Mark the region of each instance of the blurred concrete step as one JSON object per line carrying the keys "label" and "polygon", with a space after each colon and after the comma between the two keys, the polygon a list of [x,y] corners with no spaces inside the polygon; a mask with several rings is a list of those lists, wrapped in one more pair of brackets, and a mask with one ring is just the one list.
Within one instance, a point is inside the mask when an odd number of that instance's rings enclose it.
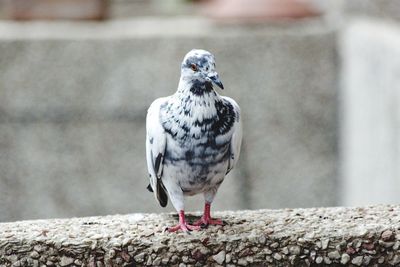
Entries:
{"label": "blurred concrete step", "polygon": [[[144,121],[138,122],[104,122],[90,123],[77,121],[70,123],[14,123],[0,124],[0,184],[0,201],[2,209],[0,216],[0,221],[22,218],[64,217],[114,213],[128,213],[134,211],[141,212],[148,211],[159,212],[165,210],[160,208],[153,195],[146,190],[148,182],[145,158],[145,128]],[[241,209],[239,184],[235,175],[228,175],[214,208],[219,209],[226,207],[233,209]],[[199,210],[203,208],[203,199],[197,198],[187,203],[188,210]],[[173,211],[170,204],[167,210]]]}

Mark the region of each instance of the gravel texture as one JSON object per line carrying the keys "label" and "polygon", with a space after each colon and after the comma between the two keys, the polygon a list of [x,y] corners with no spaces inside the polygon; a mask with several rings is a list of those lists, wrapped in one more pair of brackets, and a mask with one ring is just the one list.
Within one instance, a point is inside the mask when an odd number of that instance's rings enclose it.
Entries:
{"label": "gravel texture", "polygon": [[[202,266],[206,265],[247,266],[311,266],[317,264],[325,265],[376,266],[397,266],[400,262],[400,206],[389,205],[358,208],[325,208],[215,212],[215,216],[223,219],[225,226],[214,226],[189,234],[164,232],[165,227],[177,223],[176,214],[137,214],[65,219],[26,221],[0,224],[0,266],[135,266],[139,265],[174,266]],[[188,213],[188,221],[193,221],[201,213]]]}

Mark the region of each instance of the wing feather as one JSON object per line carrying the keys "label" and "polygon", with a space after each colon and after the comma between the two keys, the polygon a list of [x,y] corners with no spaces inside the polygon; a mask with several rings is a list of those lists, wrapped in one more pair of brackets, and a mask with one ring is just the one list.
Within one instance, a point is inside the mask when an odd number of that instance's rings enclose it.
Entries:
{"label": "wing feather", "polygon": [[228,174],[236,165],[238,161],[241,147],[243,129],[242,128],[242,121],[240,112],[240,108],[236,101],[231,98],[227,97],[222,97],[226,100],[233,106],[235,114],[235,122],[232,127],[233,127],[233,132],[230,145],[230,155],[228,167],[226,174]]}
{"label": "wing feather", "polygon": [[149,175],[150,183],[147,190],[154,192],[155,197],[163,208],[166,206],[168,201],[168,197],[164,186],[162,182],[163,161],[165,153],[166,141],[166,134],[162,125],[160,122],[159,117],[161,105],[166,102],[166,98],[159,98],[154,101],[149,108],[147,113],[146,122],[146,152],[147,164]]}

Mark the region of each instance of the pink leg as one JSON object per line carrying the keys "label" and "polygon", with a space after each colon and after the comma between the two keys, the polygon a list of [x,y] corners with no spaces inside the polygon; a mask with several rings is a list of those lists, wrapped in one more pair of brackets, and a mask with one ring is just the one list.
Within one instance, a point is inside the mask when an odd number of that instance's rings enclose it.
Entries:
{"label": "pink leg", "polygon": [[204,211],[203,215],[199,220],[194,223],[194,225],[198,226],[201,225],[223,225],[223,224],[222,220],[218,219],[212,219],[210,214],[210,210],[211,204],[206,202],[204,207]]}
{"label": "pink leg", "polygon": [[179,230],[186,232],[194,230],[198,230],[202,227],[194,225],[192,225],[188,224],[185,220],[185,215],[183,210],[180,210],[179,215],[179,224],[177,225],[172,227],[168,227],[167,230],[170,232],[175,232]]}

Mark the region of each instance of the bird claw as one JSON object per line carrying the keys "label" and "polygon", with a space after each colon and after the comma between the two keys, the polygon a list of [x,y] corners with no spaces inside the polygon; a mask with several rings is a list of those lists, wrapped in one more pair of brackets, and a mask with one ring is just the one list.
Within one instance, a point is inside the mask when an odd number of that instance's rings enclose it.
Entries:
{"label": "bird claw", "polygon": [[201,226],[202,228],[206,228],[210,225],[223,225],[223,221],[219,219],[213,219],[209,217],[208,218],[203,216],[200,219],[195,222],[194,223],[193,225],[197,226]]}
{"label": "bird claw", "polygon": [[169,232],[175,232],[179,230],[183,230],[182,231],[187,233],[190,234],[190,231],[196,230],[200,230],[201,228],[200,226],[196,225],[191,225],[186,223],[182,224],[181,223],[177,225],[172,227],[167,227],[166,231],[167,230]]}

